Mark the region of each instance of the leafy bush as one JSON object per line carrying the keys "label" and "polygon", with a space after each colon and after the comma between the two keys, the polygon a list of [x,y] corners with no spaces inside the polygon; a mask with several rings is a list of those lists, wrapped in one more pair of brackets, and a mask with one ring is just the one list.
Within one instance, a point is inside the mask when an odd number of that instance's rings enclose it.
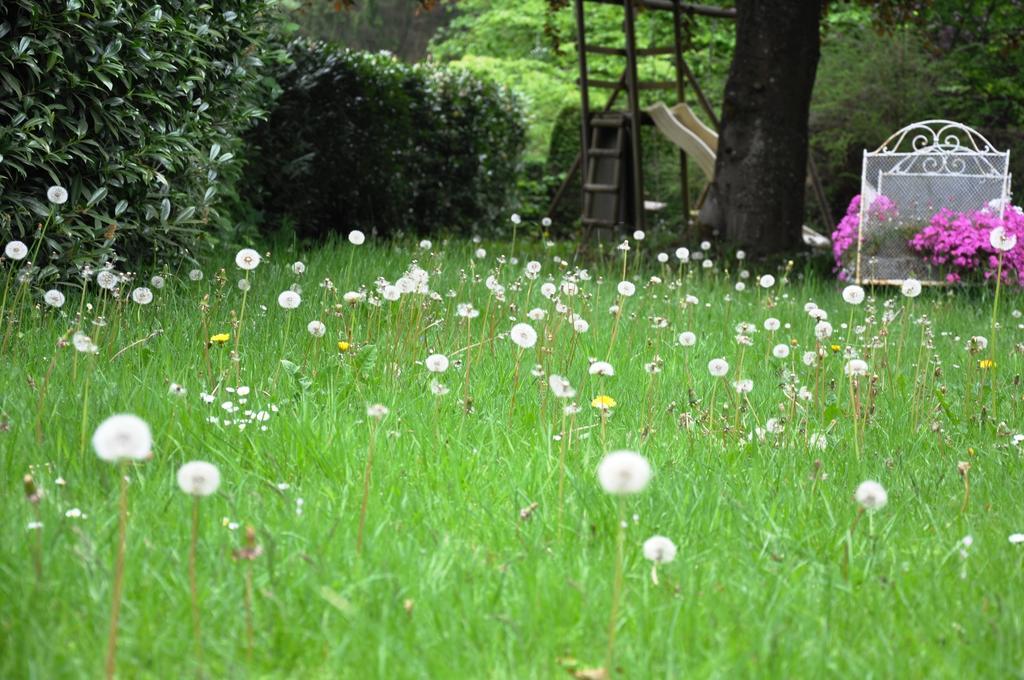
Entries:
{"label": "leafy bush", "polygon": [[527,121],[527,140],[525,155],[527,161],[543,161],[551,138],[554,133],[553,126],[559,115],[560,110],[568,104],[579,101],[579,94],[574,84],[565,82],[565,74],[552,65],[532,59],[499,59],[486,56],[467,55],[450,63],[450,66],[466,70],[482,78],[507,86],[522,98]]}
{"label": "leafy bush", "polygon": [[[850,196],[859,193],[863,150],[874,150],[891,134],[911,122],[936,117],[938,94],[941,83],[941,65],[929,59],[920,38],[908,31],[894,35],[881,35],[866,27],[842,29],[829,35],[823,48],[816,81],[810,114],[811,146],[828,200],[834,214],[840,212]],[[808,201],[808,218],[817,219],[816,205]]]}
{"label": "leafy bush", "polygon": [[[78,267],[106,260],[188,255],[203,241],[218,218],[217,199],[219,188],[237,176],[238,133],[258,117],[269,87],[260,73],[266,53],[260,52],[274,26],[274,0],[166,0],[162,5],[126,0],[6,0],[0,10],[0,237],[34,241],[41,222],[47,225],[38,263],[40,279],[49,279]],[[70,198],[51,219],[45,193],[51,184],[66,187]]]}
{"label": "leafy bush", "polygon": [[[545,169],[545,175],[556,178],[559,185],[564,180],[580,152],[581,137],[580,128],[581,110],[578,102],[562,108],[553,125],[549,144]],[[582,213],[582,195],[580,189],[580,177],[577,171],[572,183],[567,188],[552,218],[556,226],[564,229],[575,224]],[[554,196],[548,196],[548,201],[552,200]]]}
{"label": "leafy bush", "polygon": [[[952,283],[967,280],[994,280],[998,274],[1004,282],[1024,287],[1024,214],[1019,207],[1008,205],[1002,218],[992,206],[970,214],[943,209],[934,215],[930,223],[910,240],[910,247],[922,255],[932,264],[950,268],[945,280]],[[1006,238],[1003,248],[997,247],[998,238],[993,236],[993,231],[1001,228]]]}
{"label": "leafy bush", "polygon": [[290,46],[294,62],[278,77],[284,93],[267,121],[250,134],[254,155],[246,179],[250,200],[273,221],[287,219],[295,222],[300,237],[320,237],[335,231],[358,227],[386,234],[401,230],[425,232],[442,229],[466,230],[503,214],[515,182],[518,159],[524,143],[524,127],[517,99],[507,90],[462,71],[427,65],[407,65],[385,54],[370,54],[330,48],[326,44],[297,41]]}

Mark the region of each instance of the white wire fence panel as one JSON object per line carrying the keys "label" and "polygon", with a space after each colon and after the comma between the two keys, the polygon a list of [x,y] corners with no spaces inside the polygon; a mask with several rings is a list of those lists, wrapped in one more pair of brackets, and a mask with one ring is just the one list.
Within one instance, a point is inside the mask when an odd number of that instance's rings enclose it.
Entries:
{"label": "white wire fence panel", "polygon": [[846,266],[860,282],[897,282],[911,277],[926,281],[943,281],[944,273],[929,263],[909,246],[911,239],[929,225],[934,215],[943,210],[971,214],[986,208],[997,210],[1001,217],[1008,200],[1009,186],[1009,152],[998,152],[976,131],[951,121],[923,121],[906,127],[895,134],[875,152],[864,152],[862,180],[860,228],[856,245],[847,256]]}

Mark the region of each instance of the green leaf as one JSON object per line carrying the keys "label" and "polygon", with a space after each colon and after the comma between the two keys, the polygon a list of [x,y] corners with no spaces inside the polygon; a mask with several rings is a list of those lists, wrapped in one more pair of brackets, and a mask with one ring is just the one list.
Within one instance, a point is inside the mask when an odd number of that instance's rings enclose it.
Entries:
{"label": "green leaf", "polygon": [[285,371],[291,375],[297,375],[299,371],[299,366],[296,364],[286,359],[281,359],[280,362],[282,367]]}
{"label": "green leaf", "polygon": [[179,212],[175,219],[175,223],[180,223],[188,220],[195,214],[196,210],[195,206],[191,206],[186,208]]}
{"label": "green leaf", "polygon": [[86,207],[92,207],[99,203],[108,193],[108,189],[105,187],[101,187],[93,192],[90,196],[86,204]]}

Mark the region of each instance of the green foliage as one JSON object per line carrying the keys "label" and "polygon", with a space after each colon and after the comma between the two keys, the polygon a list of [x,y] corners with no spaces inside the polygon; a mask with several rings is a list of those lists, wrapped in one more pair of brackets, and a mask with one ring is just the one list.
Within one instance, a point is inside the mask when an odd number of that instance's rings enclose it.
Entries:
{"label": "green foliage", "polygon": [[[457,63],[509,86],[522,97],[527,107],[529,128],[526,158],[531,172],[521,180],[519,204],[524,215],[538,208],[542,214],[579,150],[579,103],[577,54],[575,48],[575,21],[570,7],[552,11],[547,0],[527,0],[513,5],[482,0],[460,0],[453,18],[431,43],[431,53],[436,59]],[[732,52],[733,30],[728,22],[687,18],[684,34],[687,61],[712,103],[719,100]],[[677,151],[658,141],[644,147],[645,171],[658,195],[653,198],[679,203]],[[623,48],[622,7],[589,3],[586,10],[587,36],[589,44]],[[674,41],[671,12],[644,11],[637,17],[637,36],[640,47],[671,46]],[[587,68],[591,78],[618,81],[625,64],[622,57],[590,54]],[[640,59],[639,77],[644,80],[674,80],[672,57],[663,55]],[[577,183],[569,189],[555,216],[555,225],[567,226],[579,216],[579,191]],[[641,92],[641,106],[660,100],[674,102],[675,94],[667,91]],[[592,89],[592,108],[603,108],[611,91]],[[703,177],[693,172],[690,190],[694,197],[703,185]],[[688,90],[688,103],[697,106],[692,90]],[[625,108],[624,98],[620,94],[615,109]]]}
{"label": "green foliage", "polygon": [[[1024,37],[1024,30],[1013,21],[1012,2],[990,3],[991,15],[981,16],[977,7],[969,11],[960,3],[932,2],[911,21],[901,25],[869,28],[871,12],[861,7],[843,7],[828,16],[811,111],[811,145],[833,213],[841,216],[852,195],[859,194],[862,150],[876,148],[892,133],[915,120],[945,118],[959,121],[978,129],[999,149],[1015,149],[1024,139],[1024,87],[1015,74],[1024,67],[1024,55],[1011,47]],[[1018,176],[1024,172],[1024,155],[1011,152],[1011,171]],[[808,218],[817,218],[815,207],[808,205]]]}
{"label": "green foliage", "polygon": [[332,48],[322,43],[296,41],[289,46],[295,60],[278,76],[284,94],[264,125],[257,126],[249,138],[255,147],[246,180],[250,200],[269,217],[270,227],[286,219],[294,220],[299,236],[318,237],[356,227],[385,234],[405,230],[424,232],[448,229],[465,230],[487,223],[506,210],[525,136],[519,100],[508,90],[464,71],[426,64],[407,65],[391,57]]}
{"label": "green foliage", "polygon": [[[880,34],[868,28],[846,27],[828,33],[819,66],[811,108],[811,146],[828,200],[834,214],[841,214],[853,195],[859,194],[863,151],[875,149],[892,133],[912,121],[945,116],[939,106],[943,80],[943,64],[930,58],[924,50],[920,37],[909,31],[902,31],[892,34]],[[808,202],[809,215],[817,216],[816,207]]]}
{"label": "green foliage", "polygon": [[364,51],[390,51],[405,61],[415,62],[425,58],[429,40],[439,27],[445,24],[449,15],[439,7],[424,8],[419,2],[407,0],[360,0],[347,6],[342,2],[318,0],[289,0],[300,5],[290,16],[304,37],[343,45],[352,49]]}
{"label": "green foliage", "polygon": [[[44,247],[40,249],[41,279],[51,278],[78,267],[107,260],[191,256],[219,219],[217,193],[238,175],[239,132],[262,114],[260,107],[269,90],[260,75],[264,60],[275,55],[263,51],[275,19],[273,0],[225,0],[215,3],[192,0],[169,0],[161,5],[125,0],[70,0],[64,4],[35,0],[12,0],[0,6],[0,231],[0,238],[35,239],[38,223],[48,221]],[[71,198],[51,220],[46,198],[48,185],[66,186]]]}
{"label": "green foliage", "polygon": [[555,65],[530,59],[503,59],[487,56],[467,55],[451,63],[451,66],[465,69],[481,77],[501,83],[516,92],[522,98],[528,128],[525,158],[530,161],[543,161],[550,141],[555,121],[563,107],[573,102],[578,102],[579,95],[575,85],[567,82],[562,71]]}
{"label": "green foliage", "polygon": [[[555,120],[550,138],[545,169],[546,174],[563,179],[579,154],[581,137],[580,126],[581,111],[579,104],[564,106]],[[582,197],[576,183],[567,190],[551,218],[556,225],[570,224],[576,221],[582,213]]]}

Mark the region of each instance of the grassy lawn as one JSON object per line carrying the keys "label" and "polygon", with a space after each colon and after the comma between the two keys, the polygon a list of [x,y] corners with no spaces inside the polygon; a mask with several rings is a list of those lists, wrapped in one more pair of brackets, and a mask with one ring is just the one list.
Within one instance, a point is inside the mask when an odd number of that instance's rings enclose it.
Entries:
{"label": "grassy lawn", "polygon": [[[1017,292],[1001,292],[998,339],[992,343],[992,293],[927,290],[912,302],[895,289],[870,290],[864,304],[847,305],[835,283],[777,271],[773,287],[760,288],[756,270],[739,292],[736,260],[706,270],[696,264],[636,265],[635,243],[627,267],[637,293],[620,299],[621,252],[574,280],[579,294],[544,297],[540,286],[574,276],[566,245],[531,254],[543,265],[538,278],[525,278],[526,254],[515,265],[497,260],[510,244],[447,244],[344,244],[307,253],[279,250],[246,275],[225,251],[193,282],[185,264],[142,306],[129,295],[155,271],[120,285],[120,302],[90,282],[85,302],[70,289],[60,310],[21,298],[12,280],[4,304],[22,312],[19,325],[5,330],[0,472],[0,678],[98,677],[104,669],[118,528],[119,468],[97,459],[89,438],[111,413],[137,413],[153,428],[153,459],[127,466],[129,515],[117,673],[132,677],[475,678],[554,678],[605,664],[620,512],[625,513],[623,582],[612,668],[616,677],[1020,677],[1024,670],[1024,546],[1007,539],[1024,528],[1024,467],[1013,435],[1022,432],[1021,347]],[[193,641],[188,562],[193,503],[174,481],[180,464],[198,458],[219,466],[223,484],[200,504],[197,578],[202,614],[202,661]],[[595,471],[605,452],[637,450],[649,460],[655,475],[642,493],[618,497],[603,492]],[[437,296],[413,292],[393,301],[346,303],[342,296],[382,277],[395,283],[416,259]],[[652,535],[668,536],[679,546],[676,560],[658,566],[656,585],[640,547]],[[853,491],[868,478],[885,485],[889,505],[861,516]],[[564,375],[578,393],[579,413],[567,418],[546,377]],[[507,334],[520,321],[539,332],[538,346],[520,351]],[[827,310],[834,334],[818,342],[807,302]],[[95,355],[57,344],[81,326],[98,348]],[[373,449],[362,554],[356,550],[367,458]],[[842,348],[848,343],[870,370],[851,385]],[[251,525],[262,553],[253,560],[235,560]],[[301,285],[302,304],[290,312],[277,305],[280,292]],[[44,492],[37,505],[26,501],[21,478],[29,472]],[[430,373],[423,362],[433,352],[450,358],[446,373]],[[590,359],[609,360],[615,376],[589,376]],[[245,592],[252,574],[252,645],[248,644]],[[731,368],[724,379],[708,374],[712,358],[725,358]],[[590,401],[600,394],[617,402],[605,419]],[[739,322],[752,324],[749,347],[736,341]],[[984,352],[965,349],[974,334],[989,338]],[[456,308],[469,301],[480,315],[467,321]],[[574,333],[569,313],[588,321],[586,333]],[[379,421],[366,413],[371,403],[390,409]],[[749,395],[733,389],[737,378],[753,380]],[[327,326],[319,339],[306,330],[313,319]],[[694,347],[680,346],[683,330],[697,334]],[[791,345],[788,358],[772,356],[777,344]],[[437,396],[432,379],[451,390]],[[824,357],[803,363],[820,346]]]}

